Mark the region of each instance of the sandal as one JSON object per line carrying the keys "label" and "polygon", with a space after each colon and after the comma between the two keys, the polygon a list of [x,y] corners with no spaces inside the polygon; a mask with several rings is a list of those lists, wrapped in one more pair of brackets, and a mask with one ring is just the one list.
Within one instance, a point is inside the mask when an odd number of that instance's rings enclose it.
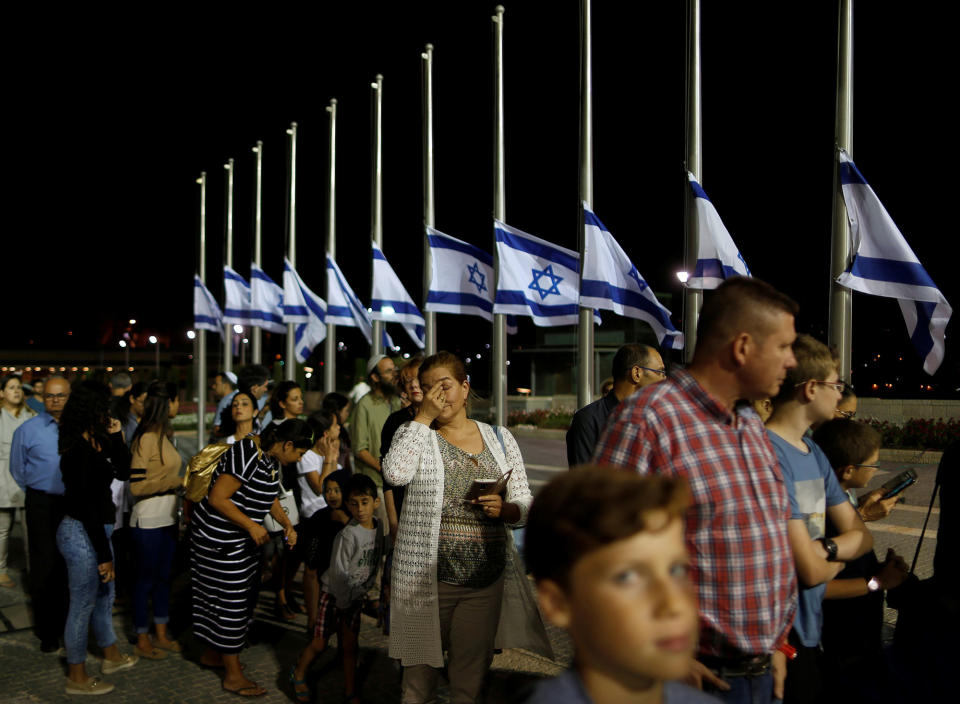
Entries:
{"label": "sandal", "polygon": [[295,675],[296,667],[295,665],[290,667],[289,677],[289,681],[293,687],[293,692],[297,701],[307,703],[311,701],[312,699],[309,688],[303,691],[297,690],[297,686],[307,686],[306,680],[298,680]]}
{"label": "sandal", "polygon": [[161,660],[167,657],[167,653],[153,646],[150,650],[145,650],[136,645],[133,648],[134,653],[145,659],[154,660]]}
{"label": "sandal", "polygon": [[266,689],[257,684],[253,684],[235,689],[230,689],[222,685],[222,690],[229,693],[242,697],[258,697],[263,696],[267,693]]}
{"label": "sandal", "polygon": [[170,641],[166,643],[159,641],[154,641],[154,647],[166,651],[174,653],[181,653],[183,650],[183,646],[177,641]]}

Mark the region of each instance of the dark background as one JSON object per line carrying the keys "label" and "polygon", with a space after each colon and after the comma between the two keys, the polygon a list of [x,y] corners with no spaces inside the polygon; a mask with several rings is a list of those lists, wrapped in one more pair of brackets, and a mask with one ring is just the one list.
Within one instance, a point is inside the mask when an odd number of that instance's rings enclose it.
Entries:
{"label": "dark background", "polygon": [[[312,289],[324,294],[328,100],[338,98],[337,260],[360,299],[369,300],[371,89],[375,74],[384,74],[384,252],[416,301],[422,301],[421,52],[426,41],[434,44],[436,223],[439,230],[491,249],[493,138],[491,2],[386,3],[188,10],[165,6],[74,10],[10,19],[7,116],[14,167],[3,250],[7,302],[2,346],[6,349],[114,349],[129,317],[138,320],[134,335],[159,334],[165,348],[190,352],[185,334],[192,324],[192,275],[197,265],[199,173],[208,171],[207,282],[221,303],[226,158],[236,158],[234,269],[248,277],[252,245],[254,143],[264,140],[264,269],[280,283],[285,242],[288,124],[298,121],[297,268]],[[753,272],[796,298],[802,307],[797,329],[827,337],[837,23],[836,3],[704,3],[702,19],[703,184]],[[685,2],[594,4],[595,210],[655,290],[680,294],[675,277],[683,254]],[[946,22],[921,4],[856,3],[854,158],[938,286],[955,307],[960,299],[954,268],[956,229],[943,205],[951,201],[944,175],[952,164],[954,70]],[[579,2],[509,2],[505,16],[507,223],[573,249],[577,244],[579,80]],[[881,373],[876,358],[900,360],[882,373],[907,388],[931,382],[941,394],[958,388],[958,353],[948,338],[946,360],[933,380],[922,373],[895,301],[854,294],[854,381]],[[490,341],[487,322],[438,315],[438,345],[470,352]],[[338,336],[364,357],[367,348],[356,330],[341,329]],[[533,341],[533,324],[522,320],[519,342]],[[391,334],[409,352],[412,345],[398,325]],[[282,337],[272,336],[264,351],[282,352]]]}

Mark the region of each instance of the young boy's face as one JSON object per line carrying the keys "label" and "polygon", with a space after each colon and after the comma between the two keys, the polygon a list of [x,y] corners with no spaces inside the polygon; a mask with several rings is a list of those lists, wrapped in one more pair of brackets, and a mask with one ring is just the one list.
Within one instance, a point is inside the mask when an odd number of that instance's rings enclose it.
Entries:
{"label": "young boy's face", "polygon": [[849,489],[863,488],[868,484],[876,472],[879,459],[879,449],[873,452],[863,463],[856,465],[852,465],[844,469],[841,482],[843,487]]}
{"label": "young boy's face", "polygon": [[346,503],[349,511],[354,519],[361,524],[368,524],[372,519],[375,510],[379,505],[379,498],[370,497],[367,493],[352,493],[348,498]]}
{"label": "young boy's face", "polygon": [[[542,580],[539,586],[541,603],[548,618],[557,625],[567,629],[574,640],[581,669],[588,668],[630,686],[645,689],[651,682],[686,677],[697,641],[697,611],[688,574],[689,562],[683,540],[684,523],[677,517],[661,528],[653,514],[650,522],[656,530],[641,532],[588,553],[573,565],[566,589],[550,580]],[[663,523],[668,519],[664,512],[659,512]]]}
{"label": "young boy's face", "polygon": [[324,491],[324,497],[328,505],[333,509],[339,509],[342,505],[342,496],[339,484],[333,480],[326,480]]}
{"label": "young boy's face", "polygon": [[825,379],[814,382],[812,386],[812,396],[811,403],[815,414],[814,422],[823,422],[836,417],[836,409],[842,395],[839,377],[836,371],[831,371]]}

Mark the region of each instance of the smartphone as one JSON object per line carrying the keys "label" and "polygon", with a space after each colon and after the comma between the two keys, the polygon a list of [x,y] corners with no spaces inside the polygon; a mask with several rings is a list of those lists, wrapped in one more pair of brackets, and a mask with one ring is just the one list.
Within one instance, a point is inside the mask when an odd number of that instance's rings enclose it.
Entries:
{"label": "smartphone", "polygon": [[882,485],[883,492],[882,501],[898,495],[911,485],[917,483],[918,479],[918,475],[914,469],[908,469]]}

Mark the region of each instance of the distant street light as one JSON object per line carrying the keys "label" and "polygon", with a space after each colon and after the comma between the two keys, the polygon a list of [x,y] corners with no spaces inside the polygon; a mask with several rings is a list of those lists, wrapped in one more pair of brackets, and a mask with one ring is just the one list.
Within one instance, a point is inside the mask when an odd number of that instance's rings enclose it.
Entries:
{"label": "distant street light", "polygon": [[686,271],[677,271],[676,275],[678,279],[682,284],[686,284],[689,278],[689,273]]}
{"label": "distant street light", "polygon": [[191,330],[187,331],[186,335],[188,339],[193,340],[196,338],[196,334],[194,330]]}
{"label": "distant street light", "polygon": [[155,345],[155,372],[157,377],[159,377],[160,368],[159,355],[159,342],[157,336],[151,335],[148,339],[150,343]]}
{"label": "distant street light", "polygon": [[128,323],[130,324],[128,325],[135,325],[137,321],[135,320],[137,319],[129,319]]}

